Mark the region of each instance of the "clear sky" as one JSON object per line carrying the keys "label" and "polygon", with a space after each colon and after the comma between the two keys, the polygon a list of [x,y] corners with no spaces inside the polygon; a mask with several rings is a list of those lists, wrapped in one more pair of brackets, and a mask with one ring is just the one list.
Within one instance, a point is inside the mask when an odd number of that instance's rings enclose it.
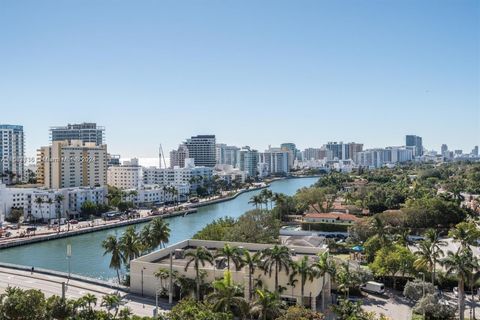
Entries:
{"label": "clear sky", "polygon": [[328,141],[357,141],[371,147],[404,144],[404,134],[422,135],[426,148],[439,150],[442,143],[469,151],[480,142],[480,67],[479,60],[480,6],[477,0],[426,1],[270,0],[210,0],[171,1],[151,0],[2,0],[0,4],[0,123],[24,124],[28,154],[32,155],[37,148],[48,143],[49,126],[88,121],[105,126],[109,151],[127,157],[155,157],[159,142],[168,151],[190,135],[215,133],[219,142],[238,145],[251,145],[262,150],[269,146],[293,140],[300,148],[320,146]]}

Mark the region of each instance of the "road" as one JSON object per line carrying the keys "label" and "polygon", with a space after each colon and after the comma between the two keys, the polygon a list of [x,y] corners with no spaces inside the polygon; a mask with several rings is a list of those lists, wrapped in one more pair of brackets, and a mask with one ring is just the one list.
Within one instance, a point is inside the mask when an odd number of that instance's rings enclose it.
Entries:
{"label": "road", "polygon": [[[86,283],[74,280],[70,280],[60,277],[5,268],[0,268],[0,292],[3,293],[7,287],[11,286],[26,289],[36,289],[40,290],[48,297],[53,295],[57,295],[61,296],[62,290],[62,281],[67,283],[66,297],[70,299],[77,299],[88,293],[94,294],[98,299],[98,309],[101,302],[102,297],[107,294],[117,292],[114,290],[103,286]],[[122,297],[122,302],[123,306],[130,308],[133,313],[139,316],[152,316],[155,303],[154,299],[144,298],[130,294],[119,292]],[[161,309],[168,309],[168,305],[161,300],[160,305]]]}

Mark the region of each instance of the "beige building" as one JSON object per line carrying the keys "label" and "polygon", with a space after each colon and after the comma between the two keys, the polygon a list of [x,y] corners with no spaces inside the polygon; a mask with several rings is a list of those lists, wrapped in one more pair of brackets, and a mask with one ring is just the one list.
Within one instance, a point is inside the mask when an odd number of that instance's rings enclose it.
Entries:
{"label": "beige building", "polygon": [[39,175],[39,182],[48,188],[56,189],[87,186],[91,187],[104,186],[107,184],[107,145],[98,146],[93,143],[88,142],[84,143],[78,140],[71,141],[54,141],[51,146],[43,147],[38,150],[37,166]]}
{"label": "beige building", "polygon": [[[147,296],[155,296],[155,294],[161,287],[161,281],[153,275],[161,268],[170,270],[170,254],[172,254],[172,269],[180,274],[192,279],[195,279],[195,271],[192,263],[186,271],[185,266],[188,261],[184,256],[185,251],[191,249],[201,246],[205,247],[213,253],[222,248],[227,242],[217,241],[193,240],[189,239],[131,261],[130,266],[130,288],[131,292]],[[316,306],[321,299],[323,281],[322,276],[311,281],[306,281],[303,300],[306,306],[310,305],[312,309],[316,310]],[[279,273],[279,285],[286,288],[281,295],[282,299],[300,302],[301,296],[300,276],[297,276],[298,281],[295,287],[289,286],[290,275],[283,271]],[[318,258],[318,254],[327,250],[315,247],[288,246],[292,253],[292,260],[297,261],[301,259],[306,255],[313,264]],[[243,285],[245,289],[245,297],[248,298],[249,286],[249,281],[248,268],[244,267],[237,272],[234,267],[231,268],[232,278],[235,283]],[[206,273],[204,282],[211,282],[222,277],[226,268],[221,268],[206,262],[205,266],[200,269]],[[261,279],[266,289],[274,291],[274,271],[271,276],[256,268],[253,279]],[[254,253],[272,247],[272,244],[239,243],[232,242],[227,243],[232,246],[237,247],[241,247]],[[324,292],[330,292],[330,280],[326,278]]]}
{"label": "beige building", "polygon": [[112,166],[108,167],[107,174],[107,182],[109,186],[113,186],[118,188],[122,190],[129,189],[139,189],[143,184],[142,168],[139,164],[138,159],[134,158],[129,161],[124,161],[122,165],[116,166]]}

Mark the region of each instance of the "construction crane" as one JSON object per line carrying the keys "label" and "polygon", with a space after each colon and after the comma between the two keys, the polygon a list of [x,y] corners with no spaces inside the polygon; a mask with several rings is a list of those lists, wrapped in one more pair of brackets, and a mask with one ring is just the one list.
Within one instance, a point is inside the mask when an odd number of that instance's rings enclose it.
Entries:
{"label": "construction crane", "polygon": [[159,168],[162,168],[162,161],[163,159],[164,168],[167,168],[165,159],[163,151],[162,144],[160,144],[159,149]]}

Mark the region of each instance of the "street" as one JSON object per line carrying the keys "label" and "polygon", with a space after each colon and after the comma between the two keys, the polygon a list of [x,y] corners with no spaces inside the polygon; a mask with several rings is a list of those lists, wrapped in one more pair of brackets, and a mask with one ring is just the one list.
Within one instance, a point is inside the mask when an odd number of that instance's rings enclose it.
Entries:
{"label": "street", "polygon": [[[96,308],[100,308],[102,297],[107,294],[116,292],[115,290],[98,285],[90,284],[74,280],[70,280],[60,277],[28,272],[5,268],[0,268],[0,293],[3,293],[7,287],[18,287],[22,289],[36,289],[40,290],[48,297],[54,295],[61,296],[62,290],[62,282],[68,282],[66,292],[66,297],[70,299],[77,299],[88,293],[94,294],[98,299]],[[130,308],[133,313],[139,316],[152,316],[155,305],[154,299],[144,298],[135,295],[127,294],[123,292],[119,292],[122,297],[123,306]],[[169,307],[165,302],[161,302],[160,305],[163,310]]]}

